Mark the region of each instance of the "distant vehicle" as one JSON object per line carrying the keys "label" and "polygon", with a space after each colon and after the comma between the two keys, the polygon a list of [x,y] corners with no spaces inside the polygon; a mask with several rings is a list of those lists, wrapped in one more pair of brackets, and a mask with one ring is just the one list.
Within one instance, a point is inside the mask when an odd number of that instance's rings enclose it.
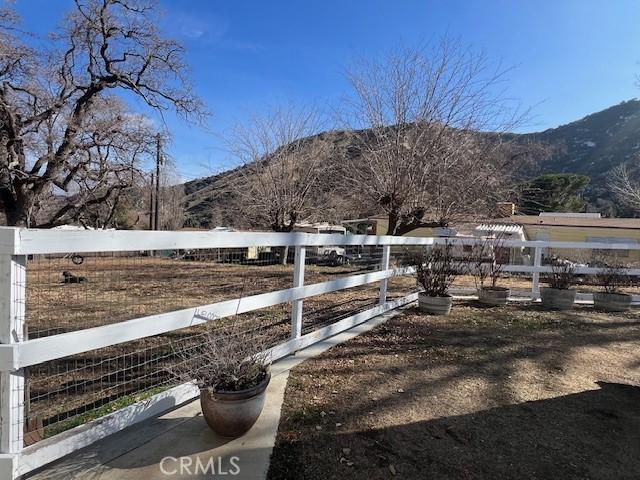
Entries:
{"label": "distant vehicle", "polygon": [[[338,266],[350,263],[356,258],[349,254],[344,246],[336,245],[322,246],[316,246],[307,248],[307,258],[309,262],[334,266]],[[293,231],[317,234],[335,234],[346,235],[347,229],[341,225],[330,224],[326,222],[318,222],[320,223],[298,224],[293,228]]]}

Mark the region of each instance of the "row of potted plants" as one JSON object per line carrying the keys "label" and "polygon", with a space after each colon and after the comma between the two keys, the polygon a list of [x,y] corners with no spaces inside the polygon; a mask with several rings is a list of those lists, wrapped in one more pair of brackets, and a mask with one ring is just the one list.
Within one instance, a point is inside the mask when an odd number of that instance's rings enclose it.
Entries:
{"label": "row of potted plants", "polygon": [[[594,274],[595,282],[603,290],[593,293],[594,308],[609,312],[623,312],[630,310],[632,296],[622,291],[624,287],[629,285],[629,277],[626,273],[626,267],[619,261],[612,259],[600,263],[600,269],[598,273]],[[551,263],[551,272],[547,278],[547,286],[540,289],[542,305],[550,309],[565,310],[571,309],[574,305],[577,292],[576,284],[575,263],[558,259],[553,259]]]}
{"label": "row of potted plants", "polygon": [[[247,330],[238,322],[227,322],[221,326],[208,328],[199,339],[185,348],[175,352],[176,361],[170,370],[180,381],[196,383],[201,393],[200,398],[203,415],[210,428],[224,437],[238,437],[248,431],[258,418],[264,406],[266,390],[270,380],[268,347],[274,343],[272,336],[256,329]],[[500,262],[500,238],[465,251],[466,255],[455,255],[451,244],[416,252],[410,256],[410,262],[415,268],[416,281],[422,290],[419,294],[419,307],[426,312],[443,315],[451,312],[452,298],[449,291],[456,277],[461,274],[469,274],[474,277],[480,303],[493,306],[507,304],[511,289],[498,285],[504,271],[504,262]],[[576,295],[576,266],[571,262],[555,259],[551,263],[551,272],[546,278],[548,286],[541,289],[542,306],[549,309],[567,310],[574,304]],[[631,305],[631,296],[621,292],[628,279],[623,264],[610,261],[601,265],[601,270],[594,276],[604,290],[593,294],[595,306],[605,311],[626,311]]]}
{"label": "row of potted plants", "polygon": [[[458,275],[470,274],[474,279],[480,303],[492,306],[506,305],[510,296],[510,289],[498,284],[503,275],[505,264],[496,253],[500,251],[501,240],[498,238],[474,247],[464,255],[454,255],[452,244],[447,244],[434,248],[413,253],[410,257],[415,270],[416,281],[421,290],[418,301],[421,310],[434,314],[447,314],[451,311],[452,299],[449,290]],[[629,284],[629,277],[626,273],[626,267],[619,261],[612,259],[600,262],[600,271],[593,275],[596,284],[600,286],[601,291],[593,293],[594,305],[597,309],[610,312],[623,312],[630,309],[632,297],[621,290]],[[542,308],[550,310],[568,310],[574,305],[577,291],[575,287],[576,279],[576,263],[554,257],[550,264],[551,272],[542,279],[548,286],[540,289]]]}

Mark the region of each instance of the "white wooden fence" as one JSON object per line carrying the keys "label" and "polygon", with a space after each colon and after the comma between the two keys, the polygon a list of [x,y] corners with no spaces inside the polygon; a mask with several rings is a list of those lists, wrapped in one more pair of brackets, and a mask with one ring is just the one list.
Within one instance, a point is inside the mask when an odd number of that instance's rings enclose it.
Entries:
{"label": "white wooden fence", "polygon": [[[12,479],[20,476],[135,423],[158,414],[198,395],[197,389],[191,384],[180,385],[81,426],[43,440],[29,447],[23,447],[25,404],[24,372],[26,367],[102,348],[198,325],[207,322],[292,301],[290,340],[271,349],[275,360],[341,332],[383,313],[415,301],[416,293],[391,301],[387,300],[387,285],[390,278],[411,273],[410,267],[389,268],[392,247],[441,244],[447,242],[474,244],[478,240],[354,235],[289,233],[99,231],[65,231],[0,228],[0,479]],[[26,266],[28,255],[72,253],[257,247],[256,246],[295,247],[294,275],[292,288],[227,300],[211,304],[143,317],[112,324],[32,339],[25,339],[25,322],[29,315],[26,299]],[[380,269],[304,286],[306,248],[325,245],[380,246],[383,252]],[[380,281],[379,301],[377,305],[307,334],[302,334],[303,302],[305,298],[369,284]],[[586,243],[506,241],[501,245],[511,248],[529,248],[534,252],[531,264],[507,265],[505,271],[532,275],[531,297],[538,298],[540,274],[549,271],[550,267],[542,265],[542,252],[549,248],[559,249],[640,250],[640,245]],[[587,274],[597,272],[597,268],[581,267],[577,273]],[[640,275],[640,269],[628,270],[629,275]]]}

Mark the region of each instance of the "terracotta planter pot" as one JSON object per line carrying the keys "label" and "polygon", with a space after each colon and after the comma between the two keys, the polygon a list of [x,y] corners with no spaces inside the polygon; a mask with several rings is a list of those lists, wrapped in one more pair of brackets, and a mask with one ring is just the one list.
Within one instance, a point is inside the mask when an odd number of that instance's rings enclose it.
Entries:
{"label": "terracotta planter pot", "polygon": [[628,294],[620,293],[613,293],[597,292],[593,294],[594,306],[597,309],[609,312],[624,312],[629,310],[631,306],[632,296]]}
{"label": "terracotta planter pot", "polygon": [[441,297],[432,297],[427,295],[423,292],[418,293],[418,305],[420,310],[424,312],[436,315],[448,315],[451,310],[453,299],[451,296]]}
{"label": "terracotta planter pot", "polygon": [[503,287],[489,287],[480,289],[479,294],[479,299],[480,303],[487,305],[499,306],[506,305],[511,292],[509,288]]}
{"label": "terracotta planter pot", "polygon": [[243,435],[254,425],[263,409],[266,395],[266,389],[270,381],[270,374],[268,374],[264,381],[257,386],[250,389],[234,392],[214,392],[209,389],[202,389],[200,399],[203,415],[209,427],[221,436],[234,438]]}
{"label": "terracotta planter pot", "polygon": [[576,293],[576,289],[556,289],[548,287],[544,287],[540,289],[541,297],[541,302],[544,309],[551,310],[571,310],[575,301]]}

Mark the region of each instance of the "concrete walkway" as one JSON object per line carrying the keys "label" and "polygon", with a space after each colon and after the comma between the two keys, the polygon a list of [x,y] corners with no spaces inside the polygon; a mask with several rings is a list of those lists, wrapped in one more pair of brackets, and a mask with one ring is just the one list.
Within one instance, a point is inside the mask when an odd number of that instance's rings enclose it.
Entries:
{"label": "concrete walkway", "polygon": [[266,479],[271,453],[275,442],[289,371],[306,359],[319,355],[334,346],[372,329],[398,313],[393,311],[372,319],[347,331],[300,351],[273,364],[271,369],[272,379],[268,388],[265,407],[259,419],[249,432],[240,438],[231,440],[219,437],[208,428],[201,413],[199,401],[192,401],[160,417],[147,420],[108,437],[53,464],[24,478],[36,480],[107,480],[210,479],[220,477],[248,480]]}

